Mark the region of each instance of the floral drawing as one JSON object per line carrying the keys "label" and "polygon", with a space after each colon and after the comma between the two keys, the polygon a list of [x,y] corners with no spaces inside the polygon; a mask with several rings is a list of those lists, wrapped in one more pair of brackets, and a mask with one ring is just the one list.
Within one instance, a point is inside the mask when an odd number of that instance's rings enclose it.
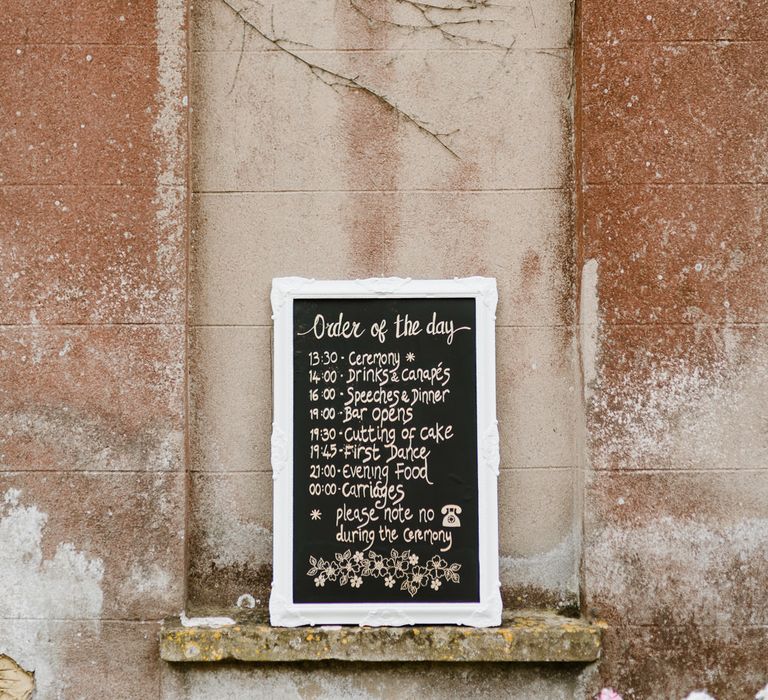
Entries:
{"label": "floral drawing", "polygon": [[459,583],[461,564],[455,563],[450,564],[437,554],[422,564],[418,555],[408,550],[402,552],[392,549],[388,557],[369,550],[367,557],[364,552],[347,550],[342,553],[336,553],[333,560],[309,556],[310,568],[306,574],[313,578],[316,587],[324,587],[327,582],[337,583],[341,586],[349,585],[354,588],[361,588],[365,579],[382,578],[385,586],[392,589],[399,583],[399,589],[407,592],[413,598],[421,588],[428,586],[435,591],[439,590],[444,582]]}

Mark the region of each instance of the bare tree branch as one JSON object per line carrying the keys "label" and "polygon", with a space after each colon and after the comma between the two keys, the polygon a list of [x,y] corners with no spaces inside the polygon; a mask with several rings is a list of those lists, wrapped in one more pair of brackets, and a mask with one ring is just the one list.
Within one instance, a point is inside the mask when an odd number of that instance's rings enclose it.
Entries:
{"label": "bare tree branch", "polygon": [[461,4],[457,6],[451,5],[440,5],[427,2],[423,2],[419,0],[403,0],[409,4],[418,5],[423,8],[427,9],[450,12],[456,12],[475,11],[491,7],[505,7],[503,5],[489,2],[486,0],[468,0],[465,4]]}
{"label": "bare tree branch", "polygon": [[239,10],[233,5],[232,0],[221,0],[249,29],[278,49],[289,56],[309,70],[312,74],[334,90],[341,88],[357,91],[372,97],[405,121],[433,140],[454,157],[461,160],[460,156],[448,145],[447,138],[457,131],[439,132],[431,128],[428,124],[399,106],[391,99],[380,93],[373,88],[366,85],[356,76],[346,75],[342,72],[324,67],[302,56],[293,46],[299,46],[298,42],[277,37],[274,28],[273,17],[271,23],[272,28],[271,34],[244,15],[244,9]]}
{"label": "bare tree branch", "polygon": [[227,94],[229,96],[234,89],[242,62],[244,52],[247,26],[243,22],[242,29],[242,33],[240,49],[238,60],[233,78],[231,83],[230,88]]}
{"label": "bare tree branch", "polygon": [[459,41],[466,45],[471,44],[509,51],[514,46],[514,41],[510,44],[502,44],[491,40],[468,36],[451,29],[463,25],[489,25],[506,22],[499,19],[479,17],[449,20],[439,20],[431,16],[431,12],[461,12],[469,10],[476,11],[488,6],[484,3],[473,3],[456,7],[444,7],[415,0],[395,0],[401,4],[406,5],[418,13],[426,24],[408,24],[372,15],[361,7],[356,0],[349,0],[350,6],[368,21],[407,30],[411,33],[421,31],[435,31],[442,35],[445,39],[453,43]]}

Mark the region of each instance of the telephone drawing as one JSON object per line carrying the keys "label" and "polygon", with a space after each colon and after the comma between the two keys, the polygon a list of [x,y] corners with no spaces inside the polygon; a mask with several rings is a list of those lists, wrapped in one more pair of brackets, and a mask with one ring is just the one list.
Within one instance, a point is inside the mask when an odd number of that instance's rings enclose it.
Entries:
{"label": "telephone drawing", "polygon": [[444,516],[442,523],[442,527],[460,527],[461,523],[458,514],[462,513],[462,509],[459,505],[448,504],[442,507],[441,512]]}

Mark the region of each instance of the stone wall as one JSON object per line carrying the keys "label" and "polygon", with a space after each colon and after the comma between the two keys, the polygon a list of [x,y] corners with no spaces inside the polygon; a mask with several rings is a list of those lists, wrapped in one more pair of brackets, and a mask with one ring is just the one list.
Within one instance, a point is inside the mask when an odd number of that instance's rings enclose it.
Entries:
{"label": "stone wall", "polygon": [[600,676],[628,698],[677,697],[705,686],[716,698],[751,698],[768,680],[766,645],[768,525],[768,346],[766,340],[768,261],[765,202],[768,161],[768,4],[760,1],[744,3],[714,0],[686,3],[663,0],[618,3],[584,0],[581,7],[578,147],[580,192],[582,358],[587,409],[588,453],[585,502],[584,593],[587,610],[611,622]]}
{"label": "stone wall", "polygon": [[[453,1],[444,12],[412,0],[256,3],[249,0],[95,0],[12,1],[0,18],[3,136],[0,142],[0,664],[1,677],[33,670],[38,698],[446,697],[587,698],[609,684],[628,698],[677,698],[705,686],[717,699],[751,697],[767,683],[768,499],[765,184],[768,167],[768,5],[763,1],[581,0],[575,20],[568,0]],[[502,440],[500,507],[502,585],[507,606],[568,610],[608,621],[603,659],[592,668],[510,664],[168,665],[158,660],[158,620],[164,615],[231,608],[243,593],[267,603],[271,556],[271,347],[268,291],[273,275],[317,277],[493,275],[499,280],[498,407]]]}
{"label": "stone wall", "polygon": [[229,607],[245,592],[266,604],[271,576],[271,391],[269,291],[272,277],[295,275],[315,278],[496,276],[500,291],[497,334],[499,420],[501,427],[501,571],[507,604],[574,608],[577,602],[578,529],[573,505],[580,401],[574,339],[573,229],[571,219],[570,47],[571,9],[567,0],[482,6],[460,1],[454,11],[429,11],[403,0],[288,3],[217,0],[192,5],[192,123],[191,366],[191,518],[190,601],[193,608]]}
{"label": "stone wall", "polygon": [[158,618],[184,606],[185,475],[186,195],[185,7],[182,2],[34,1],[6,3],[0,21],[2,137],[0,141],[0,359],[0,650],[34,673],[38,698],[155,697],[161,677],[156,638]]}
{"label": "stone wall", "polygon": [[[203,611],[231,606],[245,592],[265,606],[271,578],[272,491],[269,457],[271,391],[269,287],[274,276],[349,278],[372,276],[450,277],[478,274],[498,277],[500,292],[497,337],[502,460],[500,487],[502,584],[508,605],[573,608],[577,605],[578,527],[574,509],[579,397],[574,335],[573,233],[571,211],[571,8],[566,0],[475,8],[461,1],[463,9],[441,14],[404,2],[258,3],[198,2],[192,8],[192,121],[191,368],[190,610]],[[274,693],[338,693],[375,697],[384,691],[438,697],[449,687],[471,695],[479,677],[489,693],[572,697],[579,670],[549,672],[512,666],[483,669],[386,666],[378,669],[344,664],[320,672],[253,669],[226,676],[231,697],[264,683]],[[218,682],[207,670],[176,673],[182,697],[205,697]],[[432,673],[446,680],[435,688]]]}

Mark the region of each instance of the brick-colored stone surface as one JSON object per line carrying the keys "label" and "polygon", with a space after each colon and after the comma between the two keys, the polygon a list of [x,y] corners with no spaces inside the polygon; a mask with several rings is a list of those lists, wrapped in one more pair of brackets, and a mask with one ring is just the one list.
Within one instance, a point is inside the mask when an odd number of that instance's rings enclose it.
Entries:
{"label": "brick-colored stone surface", "polygon": [[35,698],[99,698],[108,693],[121,698],[159,698],[161,663],[157,650],[158,623],[102,620],[42,620],[3,620],[2,648],[23,667],[34,672],[36,691]]}
{"label": "brick-colored stone surface", "polygon": [[768,621],[768,591],[764,585],[768,552],[768,526],[765,519],[765,504],[768,497],[768,469],[742,471],[621,474],[601,471],[590,478],[585,506],[587,535],[584,546],[587,605],[592,613],[619,625],[624,619],[641,625],[681,624],[738,628],[763,625]]}
{"label": "brick-colored stone surface", "polygon": [[584,1],[580,8],[576,110],[582,280],[580,317],[583,323],[581,351],[586,405],[586,447],[583,590],[587,609],[610,620],[605,652],[590,690],[610,685],[626,698],[684,697],[694,689],[705,689],[717,699],[752,697],[765,685],[765,548],[767,449],[765,402],[767,383],[764,287],[767,273],[764,210],[767,31],[764,3],[714,0],[692,3]]}
{"label": "brick-colored stone surface", "polygon": [[141,623],[183,608],[186,495],[184,468],[186,316],[186,8],[183,0],[132,1],[124,0],[26,0],[4,3],[0,16],[0,333],[0,652],[35,674],[36,698],[159,697],[160,678],[155,623]]}
{"label": "brick-colored stone surface", "polygon": [[[0,323],[183,323],[185,290],[181,281],[184,268],[183,211],[184,199],[175,188],[164,188],[161,212],[155,188],[107,187],[61,185],[26,187],[0,187],[0,228],[6,237],[0,251],[0,276],[3,300],[0,310]],[[158,236],[158,224],[162,225],[164,235]]]}
{"label": "brick-colored stone surface", "polygon": [[155,84],[157,71],[157,52],[153,47],[27,44],[15,46],[6,44],[0,47],[0,72],[7,77],[3,96],[5,131],[0,147],[0,160],[3,164],[1,184],[65,184],[73,181],[98,184],[145,184],[155,173],[155,161],[158,155],[152,138],[157,109]]}
{"label": "brick-colored stone surface", "polygon": [[712,184],[764,182],[768,168],[768,154],[764,146],[768,137],[768,72],[764,44],[758,42],[661,44],[635,42],[614,44],[583,44],[582,147],[585,181],[589,183],[707,183]]}
{"label": "brick-colored stone surface", "polygon": [[0,326],[0,470],[88,470],[135,471],[180,470],[183,466],[184,331],[182,327],[167,325],[102,325],[98,326]]}
{"label": "brick-colored stone surface", "polygon": [[582,8],[582,32],[586,40],[597,42],[632,41],[763,41],[768,39],[768,4],[763,0],[699,0],[687,3],[676,0],[607,0],[600,3],[586,2]]}
{"label": "brick-colored stone surface", "polygon": [[638,627],[609,627],[604,634],[604,658],[613,660],[611,674],[605,683],[621,689],[624,698],[638,699],[653,698],[685,698],[692,690],[705,688],[712,697],[724,700],[755,697],[765,686],[765,680],[768,675],[768,658],[765,653],[768,638],[765,627],[701,626],[691,622],[676,624],[665,622],[657,625]]}
{"label": "brick-colored stone surface", "polygon": [[602,333],[596,381],[588,407],[590,457],[593,469],[670,469],[765,468],[768,453],[768,436],[765,431],[768,409],[765,400],[768,391],[767,336],[765,327],[760,325],[671,325],[652,324],[605,326]]}
{"label": "brick-colored stone surface", "polygon": [[5,564],[2,576],[4,595],[0,605],[0,617],[28,619],[159,619],[168,609],[179,605],[183,586],[183,550],[185,481],[182,474],[96,473],[27,472],[21,473],[0,473],[0,491],[4,499],[0,517],[1,528],[6,532],[24,532],[26,536],[5,538],[0,547]]}
{"label": "brick-colored stone surface", "polygon": [[8,43],[105,44],[132,44],[153,45],[156,40],[156,4],[149,2],[136,3],[131,0],[25,0],[22,13],[11,5],[0,19],[0,41]]}
{"label": "brick-colored stone surface", "polygon": [[768,196],[768,189],[762,185],[726,186],[613,185],[609,186],[591,186],[585,194],[583,214],[588,235],[584,243],[584,257],[598,261],[600,314],[603,323],[758,323],[768,321],[768,301],[763,291],[768,285],[768,247],[765,242],[768,219],[763,204]]}

